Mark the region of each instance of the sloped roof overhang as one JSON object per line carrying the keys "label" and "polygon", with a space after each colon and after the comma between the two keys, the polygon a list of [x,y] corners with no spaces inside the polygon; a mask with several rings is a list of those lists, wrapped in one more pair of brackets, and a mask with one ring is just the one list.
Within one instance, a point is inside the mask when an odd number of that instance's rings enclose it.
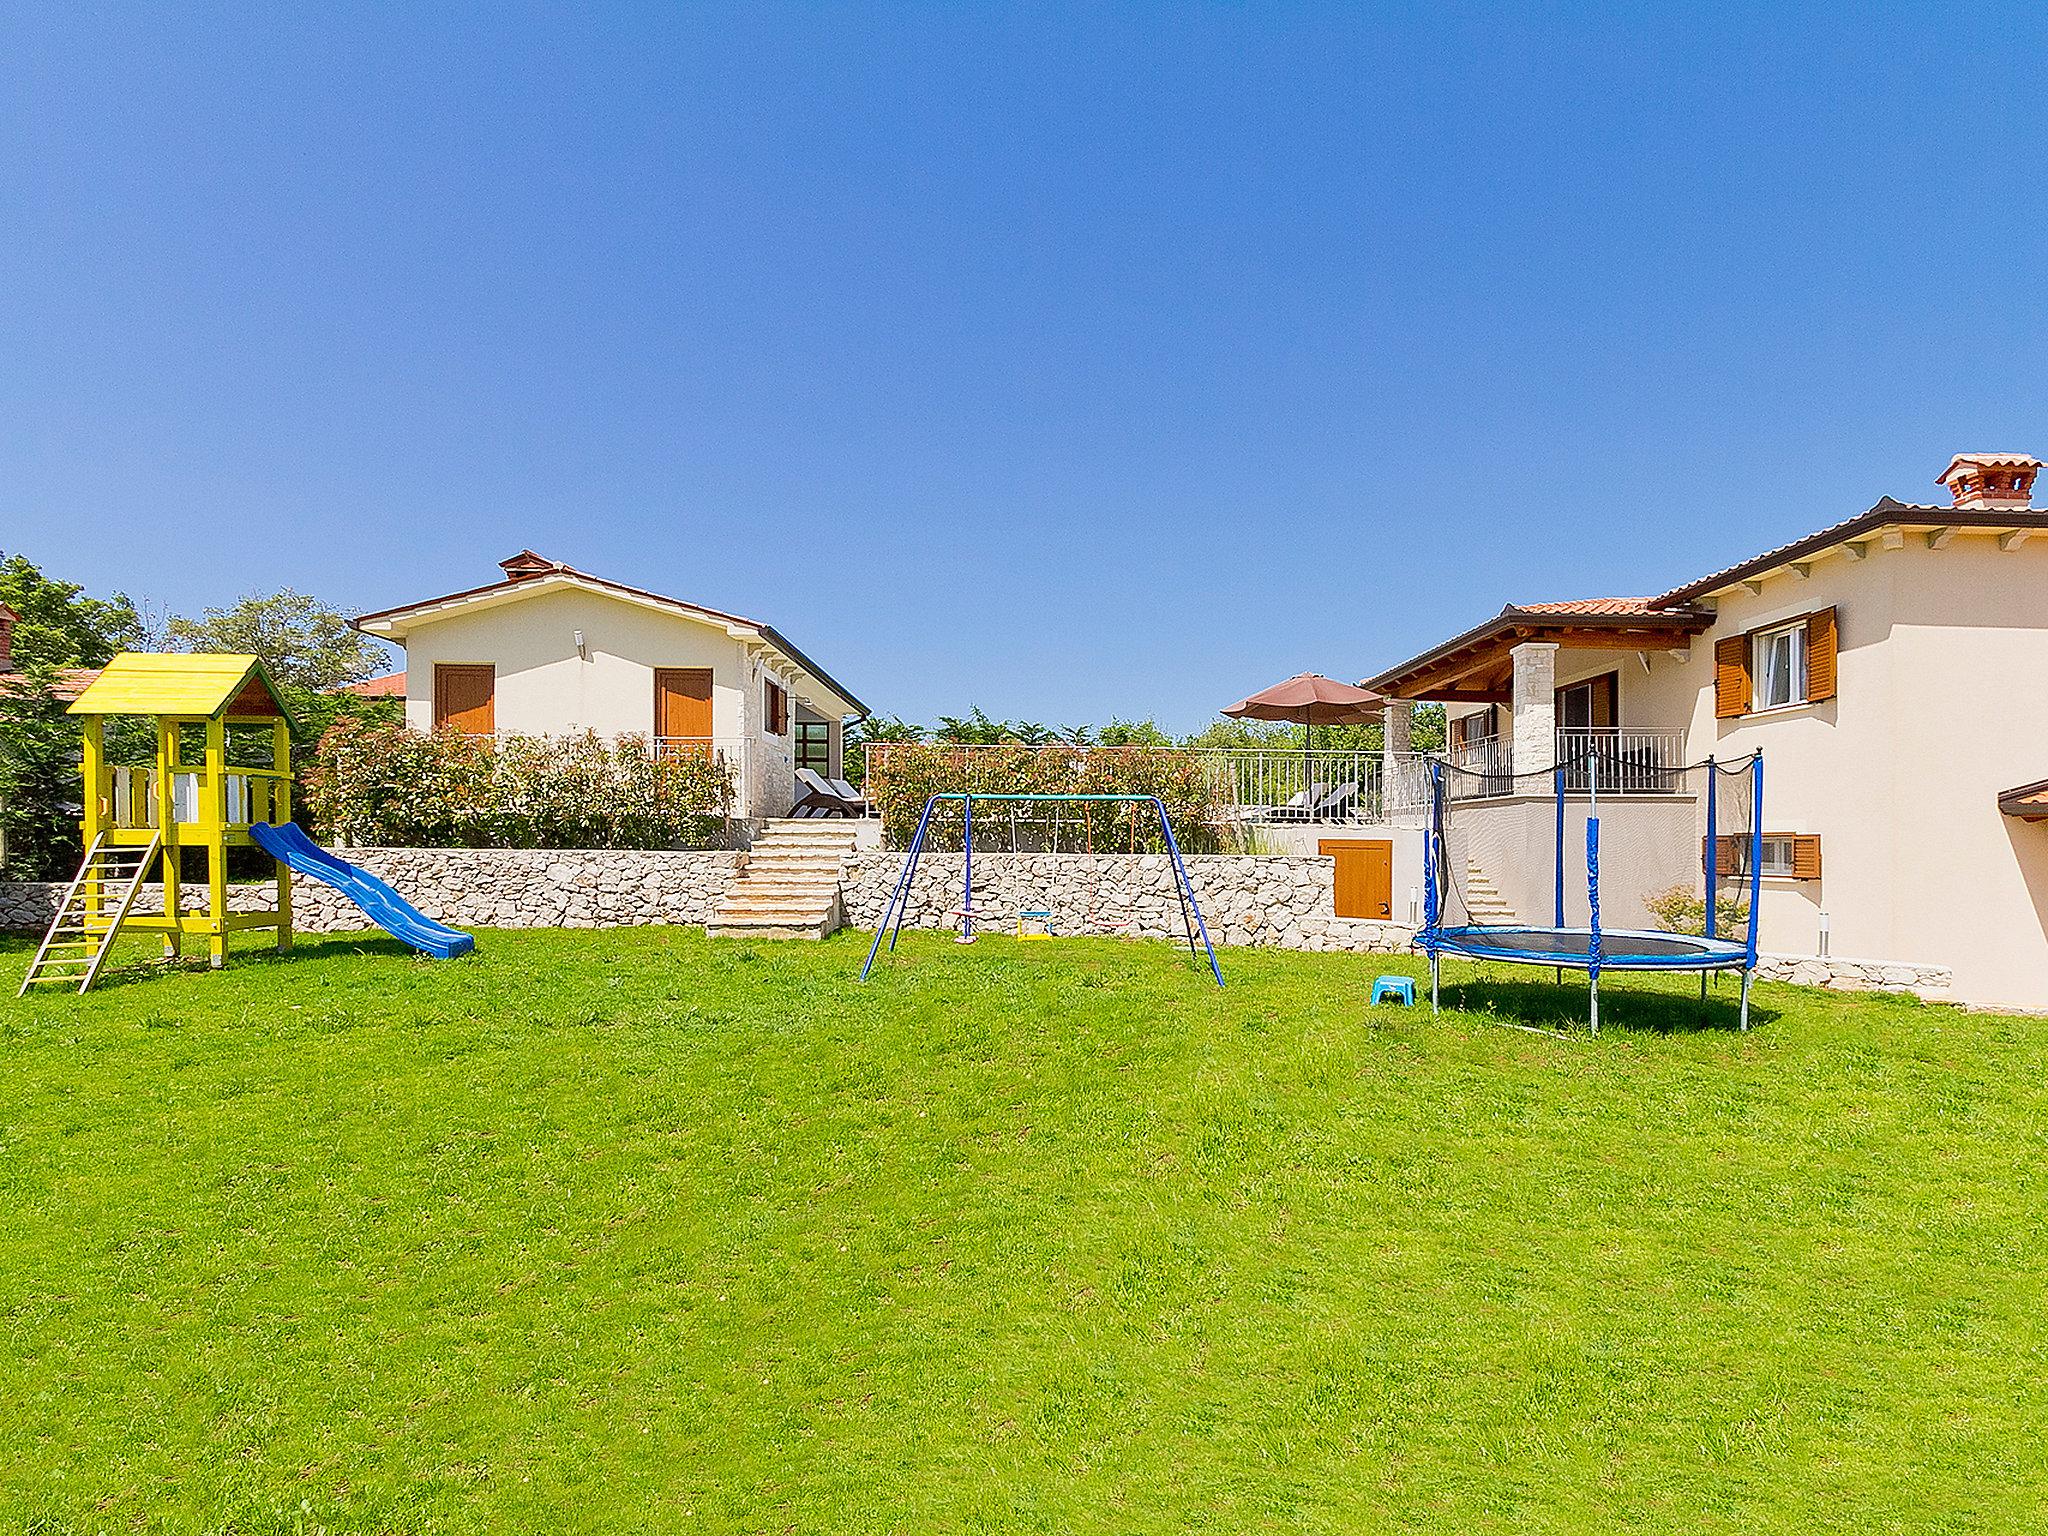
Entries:
{"label": "sloped roof overhang", "polygon": [[473,612],[521,601],[544,592],[574,590],[622,601],[720,628],[737,641],[762,643],[777,653],[794,670],[814,682],[846,708],[841,712],[865,716],[870,712],[867,706],[770,625],[599,577],[565,566],[556,566],[542,573],[522,576],[359,616],[352,622],[358,630],[400,643],[412,629],[460,611]]}
{"label": "sloped roof overhang", "polygon": [[1491,619],[1403,663],[1359,682],[1359,686],[1392,698],[1416,701],[1493,703],[1511,701],[1512,650],[1527,641],[1544,641],[1568,648],[1653,652],[1682,649],[1714,622],[1712,613],[1690,607],[1661,611],[1638,606],[1621,611],[1573,612],[1570,605],[1508,607]]}

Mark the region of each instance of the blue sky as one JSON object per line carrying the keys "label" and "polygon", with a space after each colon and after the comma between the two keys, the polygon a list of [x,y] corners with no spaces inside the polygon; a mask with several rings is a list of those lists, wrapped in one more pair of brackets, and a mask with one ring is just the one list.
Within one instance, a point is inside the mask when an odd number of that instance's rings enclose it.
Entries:
{"label": "blue sky", "polygon": [[880,708],[924,720],[969,706],[1056,723],[1145,714],[1188,728],[1248,690],[1304,668],[1357,677],[1514,601],[1654,591],[1893,495],[1934,500],[1933,476],[1957,449],[2048,451],[2040,94],[2048,21],[2039,7],[746,6],[737,7],[388,9],[16,8],[0,24],[0,540],[67,576],[182,611],[287,584],[359,610],[475,584],[518,547],[773,622]]}

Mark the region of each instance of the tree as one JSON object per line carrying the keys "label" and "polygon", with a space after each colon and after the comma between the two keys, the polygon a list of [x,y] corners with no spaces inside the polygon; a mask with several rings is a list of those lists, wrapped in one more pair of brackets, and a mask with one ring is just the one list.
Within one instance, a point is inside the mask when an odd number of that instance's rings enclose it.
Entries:
{"label": "tree", "polygon": [[81,586],[48,577],[25,556],[0,556],[0,601],[18,616],[12,632],[12,666],[22,672],[38,666],[91,668],[102,666],[118,651],[138,643],[143,626],[134,604],[121,593],[108,600],[86,597]]}
{"label": "tree", "polygon": [[1176,744],[1173,738],[1149,718],[1134,721],[1113,716],[1108,724],[1102,727],[1097,735],[1097,744],[1104,747],[1172,747]]}
{"label": "tree", "polygon": [[95,600],[80,586],[48,577],[24,556],[0,557],[0,601],[18,615],[11,637],[13,677],[0,686],[0,842],[6,846],[7,874],[16,879],[48,879],[67,875],[76,864],[81,729],[58,694],[62,669],[99,667],[141,635],[135,606],[124,596]]}
{"label": "tree", "polygon": [[926,733],[923,727],[890,715],[870,715],[857,720],[847,729],[844,746],[844,772],[849,781],[857,786],[864,785],[867,755],[865,749],[868,745],[894,743],[916,743],[924,740]]}
{"label": "tree", "polygon": [[166,622],[168,641],[179,650],[254,654],[261,658],[278,684],[318,694],[377,674],[386,662],[370,639],[352,628],[341,613],[287,587],[272,595],[247,595],[228,609],[208,608],[198,620],[174,617]]}

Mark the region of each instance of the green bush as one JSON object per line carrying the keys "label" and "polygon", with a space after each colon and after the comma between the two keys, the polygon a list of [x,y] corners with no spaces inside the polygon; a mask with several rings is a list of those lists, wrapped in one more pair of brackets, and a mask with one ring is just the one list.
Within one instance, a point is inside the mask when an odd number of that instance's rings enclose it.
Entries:
{"label": "green bush", "polygon": [[[1705,935],[1705,901],[1703,895],[1686,885],[1677,885],[1645,899],[1645,904],[1662,930],[1692,935]],[[1723,896],[1716,903],[1717,935],[1724,937],[1746,933],[1749,917],[1748,905],[1735,898]]]}
{"label": "green bush", "polygon": [[[1062,748],[1016,744],[963,749],[943,743],[898,743],[875,752],[865,790],[881,811],[886,836],[893,846],[908,846],[929,797],[938,793],[1133,794],[1155,796],[1164,802],[1183,852],[1216,851],[1225,841],[1221,795],[1200,757],[1180,749],[1147,747]],[[1157,821],[1147,828],[1148,807],[1102,802],[988,807],[977,832],[976,848],[1010,848],[1014,813],[1017,847],[1024,851],[1164,852]],[[962,839],[959,807],[949,806],[936,816],[927,837],[929,847],[958,849]]]}
{"label": "green bush", "polygon": [[721,840],[734,804],[735,788],[729,766],[705,756],[652,753],[646,738],[626,736],[612,740],[595,735],[478,737],[446,732],[428,735],[399,726],[344,715],[322,737],[305,786],[305,802],[322,834],[344,844],[423,847],[654,848],[705,846]]}

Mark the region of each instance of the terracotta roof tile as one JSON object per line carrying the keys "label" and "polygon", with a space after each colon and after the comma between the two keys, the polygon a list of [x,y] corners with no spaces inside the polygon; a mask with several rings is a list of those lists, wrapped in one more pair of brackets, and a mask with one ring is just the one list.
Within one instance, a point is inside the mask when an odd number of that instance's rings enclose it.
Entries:
{"label": "terracotta roof tile", "polygon": [[1513,605],[1514,612],[1551,614],[1569,616],[1620,616],[1654,611],[1649,598],[1632,597],[1628,598],[1599,598],[1543,603]]}
{"label": "terracotta roof tile", "polygon": [[404,697],[406,693],[406,671],[395,672],[343,685],[335,691],[368,698]]}
{"label": "terracotta roof tile", "polygon": [[[63,702],[75,701],[99,675],[98,669],[82,668],[65,668],[58,671],[55,685],[51,691],[54,698]],[[17,672],[0,672],[0,688],[15,688],[28,681],[24,674]]]}

